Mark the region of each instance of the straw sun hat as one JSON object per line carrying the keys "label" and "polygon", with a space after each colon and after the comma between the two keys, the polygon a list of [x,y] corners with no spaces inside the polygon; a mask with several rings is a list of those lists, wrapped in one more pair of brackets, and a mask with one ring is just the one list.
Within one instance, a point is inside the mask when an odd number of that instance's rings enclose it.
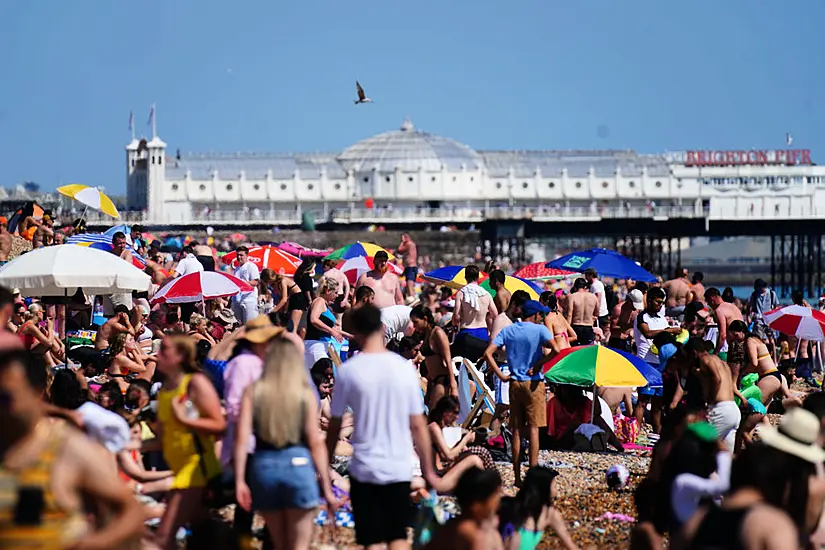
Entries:
{"label": "straw sun hat", "polygon": [[767,445],[812,463],[822,462],[825,458],[825,451],[816,443],[820,432],[820,421],[816,415],[801,408],[792,408],[783,415],[778,428],[766,425],[760,426],[759,433],[761,440]]}

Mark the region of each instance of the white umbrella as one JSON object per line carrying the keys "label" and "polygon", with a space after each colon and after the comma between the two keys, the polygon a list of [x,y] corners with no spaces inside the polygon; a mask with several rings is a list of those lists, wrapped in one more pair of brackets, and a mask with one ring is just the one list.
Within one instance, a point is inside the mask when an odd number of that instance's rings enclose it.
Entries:
{"label": "white umbrella", "polygon": [[114,254],[95,249],[66,244],[39,248],[21,255],[0,268],[0,284],[8,288],[18,288],[24,295],[41,296],[63,296],[72,295],[81,287],[86,294],[108,294],[134,291],[147,291],[151,286],[151,277]]}

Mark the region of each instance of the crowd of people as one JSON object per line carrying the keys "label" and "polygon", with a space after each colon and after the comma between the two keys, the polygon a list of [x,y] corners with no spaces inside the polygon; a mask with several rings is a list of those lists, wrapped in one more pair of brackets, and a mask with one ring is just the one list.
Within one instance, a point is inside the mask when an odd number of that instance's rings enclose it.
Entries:
{"label": "crowd of people", "polygon": [[[656,443],[649,473],[636,490],[635,548],[661,548],[666,535],[675,548],[795,548],[816,545],[825,492],[821,433],[825,408],[821,391],[804,399],[790,390],[796,378],[815,387],[814,365],[821,363],[818,344],[774,332],[764,314],[778,305],[777,296],[759,279],[746,302],[704,284],[702,274],[679,269],[673,279],[652,285],[630,280],[604,280],[592,269],[573,282],[570,292],[550,283],[536,300],[523,290],[508,291],[506,274],[495,265],[466,265],[461,289],[418,284],[418,249],[408,234],[399,245],[404,274],[388,269],[389,255],[381,249],[371,258],[373,267],[351,282],[334,261],[304,259],[292,277],[257,267],[245,246],[238,247],[232,272],[253,290],[200,304],[152,304],[152,295],[178,277],[197,271],[215,271],[221,265],[213,248],[193,241],[174,255],[135,231],[112,236],[112,253],[132,263],[132,251],[144,258],[154,286],[147,292],[53,299],[22,295],[15,289],[0,289],[0,548],[176,548],[184,538],[190,548],[218,547],[214,511],[235,503],[227,545],[250,548],[255,513],[265,520],[264,548],[309,549],[320,505],[350,512],[359,546],[408,548],[417,507],[425,506],[432,493],[454,496],[461,513],[416,544],[427,548],[534,549],[549,529],[567,549],[578,548],[554,502],[558,472],[539,464],[539,450],[624,451],[638,448],[639,433]],[[599,344],[634,355],[661,374],[661,387],[583,387],[546,384],[542,367],[567,348]],[[502,499],[502,481],[496,462],[511,462],[518,494]],[[494,388],[494,408],[483,414],[465,410],[487,386]],[[771,412],[786,414],[777,428],[764,419]],[[479,374],[462,385],[462,369]],[[487,275],[492,293],[478,283]]]}

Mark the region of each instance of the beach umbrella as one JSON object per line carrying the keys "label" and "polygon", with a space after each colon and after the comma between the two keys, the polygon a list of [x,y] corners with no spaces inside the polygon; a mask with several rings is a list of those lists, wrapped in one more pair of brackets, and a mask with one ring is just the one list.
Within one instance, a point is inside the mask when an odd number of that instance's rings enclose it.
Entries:
{"label": "beach umbrella", "polygon": [[187,303],[200,302],[210,299],[233,296],[240,292],[250,292],[255,289],[246,282],[230,274],[219,272],[202,271],[188,274],[174,279],[158,291],[152,299],[152,304],[163,303]]}
{"label": "beach umbrella", "polygon": [[[519,290],[523,290],[527,292],[532,300],[538,300],[542,291],[538,286],[531,282],[511,275],[505,275],[505,280],[504,285],[505,289],[511,292],[511,294]],[[489,292],[493,297],[496,295],[496,291],[490,287],[490,279],[488,278],[479,285]]]}
{"label": "beach umbrella", "polygon": [[[66,244],[74,245],[97,249],[106,252],[111,252],[113,248],[111,241],[111,237],[105,234],[87,233],[76,235],[67,238]],[[146,259],[137,253],[128,241],[125,248],[129,250],[133,258],[132,263],[137,268],[142,269],[146,267]]]}
{"label": "beach umbrella", "polygon": [[825,341],[825,314],[809,307],[797,305],[791,305],[773,310],[764,314],[764,318],[770,328],[787,335],[792,335],[802,339],[817,341]]}
{"label": "beach umbrella", "polygon": [[543,366],[542,373],[548,381],[554,383],[581,386],[624,387],[642,387],[648,385],[655,387],[662,385],[661,375],[639,358],[628,353],[603,346],[594,345],[590,346],[579,346],[566,349],[554,357]]}
{"label": "beach umbrella", "polygon": [[[465,266],[445,266],[428,272],[423,275],[423,279],[428,282],[438,285],[443,285],[453,289],[460,289],[467,284],[465,273]],[[480,271],[479,281],[485,281],[488,275]]]}
{"label": "beach umbrella", "polygon": [[[351,285],[355,285],[360,275],[374,269],[373,257],[360,256],[343,261],[336,267],[345,274]],[[399,266],[391,262],[387,262],[387,269],[399,276],[403,274],[403,269]]]}
{"label": "beach umbrella", "polygon": [[657,282],[656,277],[630,259],[613,250],[598,248],[573,252],[545,264],[547,267],[567,270],[581,273],[590,268],[594,268],[600,276],[607,276],[617,278],[626,278],[646,282]]}
{"label": "beach umbrella", "polygon": [[[301,259],[285,251],[273,246],[259,246],[250,248],[248,256],[249,260],[255,264],[259,270],[270,269],[276,273],[288,276],[292,276],[301,263]],[[221,257],[221,261],[226,264],[236,268],[237,251],[232,251]]]}
{"label": "beach umbrella", "polygon": [[7,230],[11,233],[18,233],[18,227],[20,223],[28,217],[32,217],[36,219],[41,219],[45,213],[44,209],[34,201],[27,201],[24,205],[14,212],[8,222]]}
{"label": "beach umbrella", "polygon": [[322,258],[332,253],[334,249],[318,249],[306,247],[298,243],[285,241],[277,245],[278,248],[284,251],[300,258]]}
{"label": "beach umbrella", "polygon": [[39,296],[70,296],[75,294],[78,288],[82,288],[87,294],[109,294],[136,291],[143,292],[148,291],[151,285],[151,278],[147,274],[110,253],[92,248],[67,244],[38,248],[16,258],[0,268],[0,285],[10,288],[19,288],[24,295]]}
{"label": "beach umbrella", "polygon": [[372,258],[377,252],[382,251],[387,252],[389,260],[395,258],[389,251],[375,244],[363,242],[359,242],[347,245],[336,250],[323,258],[325,260],[345,260],[361,256]]}
{"label": "beach umbrella", "polygon": [[101,212],[115,218],[119,218],[119,212],[110,198],[98,189],[80,184],[71,184],[57,188],[58,192],[83,204],[87,207]]}
{"label": "beach umbrella", "polygon": [[516,277],[527,280],[534,281],[540,281],[557,280],[562,279],[574,274],[575,272],[546,266],[546,262],[536,262],[523,267],[513,274]]}

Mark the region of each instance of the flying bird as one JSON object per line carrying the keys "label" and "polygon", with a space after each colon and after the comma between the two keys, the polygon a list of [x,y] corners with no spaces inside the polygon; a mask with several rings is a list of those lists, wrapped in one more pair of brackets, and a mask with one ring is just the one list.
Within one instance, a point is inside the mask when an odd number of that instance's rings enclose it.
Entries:
{"label": "flying bird", "polygon": [[358,99],[354,101],[354,104],[369,103],[373,100],[367,97],[364,90],[358,81],[356,81]]}

